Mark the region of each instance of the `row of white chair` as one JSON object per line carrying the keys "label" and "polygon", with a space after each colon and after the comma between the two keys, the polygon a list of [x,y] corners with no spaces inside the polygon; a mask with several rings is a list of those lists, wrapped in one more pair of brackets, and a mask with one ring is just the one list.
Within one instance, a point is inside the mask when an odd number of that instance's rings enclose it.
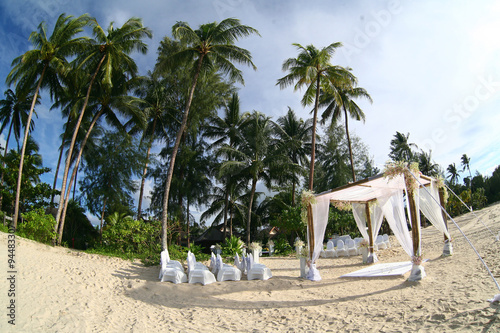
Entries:
{"label": "row of white chair", "polygon": [[[321,252],[321,257],[331,257],[350,256],[361,255],[361,247],[359,247],[359,243],[364,239],[362,238],[355,238],[354,240],[349,237],[345,240],[345,243],[343,239],[336,239],[336,248],[333,240],[329,240],[327,243],[326,249]],[[382,235],[378,235],[375,242],[374,246],[374,250],[380,250],[385,249],[390,247],[389,239],[387,234]]]}
{"label": "row of white chair", "polygon": [[161,254],[161,266],[159,278],[162,282],[169,281],[175,283],[199,283],[206,285],[218,281],[225,281],[229,280],[240,281],[242,273],[247,275],[247,280],[259,279],[266,280],[272,277],[271,270],[262,264],[254,263],[252,254],[250,254],[240,262],[239,257],[235,257],[235,266],[224,264],[221,256],[212,254],[210,268],[201,263],[196,261],[194,254],[189,251],[187,257],[188,270],[186,274],[182,265],[179,261],[170,260],[168,251],[164,250]]}

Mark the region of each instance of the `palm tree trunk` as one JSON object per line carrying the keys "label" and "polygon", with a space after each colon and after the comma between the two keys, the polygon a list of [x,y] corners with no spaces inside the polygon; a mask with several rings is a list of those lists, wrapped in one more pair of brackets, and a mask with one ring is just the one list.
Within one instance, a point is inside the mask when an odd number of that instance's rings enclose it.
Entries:
{"label": "palm tree trunk", "polygon": [[68,156],[67,156],[61,189],[60,200],[58,209],[56,217],[56,222],[55,231],[57,232],[64,204],[64,199],[66,188],[67,179],[71,162],[72,155],[77,136],[84,114],[86,108],[88,103],[92,86],[95,79],[105,58],[105,55],[103,55],[90,81],[85,100],[83,106],[76,124],[71,143],[68,149]]}
{"label": "palm tree trunk", "polygon": [[[6,156],[8,152],[8,148],[11,132],[13,125],[13,123],[11,122],[8,133],[6,141],[4,155],[4,159],[2,163],[2,171],[0,181],[0,186],[3,186],[4,178],[4,173],[3,169],[5,168],[5,164]],[[3,191],[0,191],[0,210],[2,209],[3,195]]]}
{"label": "palm tree trunk", "polygon": [[292,183],[292,206],[295,206],[296,195],[295,192],[296,184],[294,180]]}
{"label": "palm tree trunk", "polygon": [[97,115],[95,115],[83,140],[80,148],[78,154],[73,171],[69,184],[68,189],[64,203],[63,213],[62,213],[59,225],[58,234],[58,239],[57,244],[60,245],[62,241],[63,232],[64,228],[66,214],[69,201],[70,192],[71,186],[74,181],[76,185],[76,177],[83,152],[84,148],[92,130],[97,121],[104,112],[104,110],[102,107]]}
{"label": "palm tree trunk", "polygon": [[312,191],[313,189],[314,170],[315,160],[315,150],[316,136],[317,114],[319,106],[320,82],[320,78],[318,75],[316,84],[317,86],[315,102],[314,114],[313,117],[312,140],[311,160],[310,165],[309,186],[309,190]]}
{"label": "palm tree trunk", "polygon": [[100,236],[102,242],[102,233],[104,217],[106,204],[107,204],[107,199],[105,196],[103,203],[103,207],[101,215],[100,224]]}
{"label": "palm tree trunk", "polygon": [[[229,199],[229,190],[226,186],[225,196],[224,209],[224,227],[223,236],[224,240],[226,239],[227,235],[227,210]],[[229,182],[229,179],[226,180]]]}
{"label": "palm tree trunk", "polygon": [[137,219],[139,220],[142,216],[142,201],[144,192],[145,182],[147,172],[150,153],[154,137],[155,129],[157,121],[157,117],[155,117],[152,128],[152,135],[148,146],[145,165],[142,176],[141,180],[140,195],[139,193],[138,208]]}
{"label": "palm tree trunk", "polygon": [[346,133],[348,144],[349,152],[350,156],[350,160],[352,172],[353,182],[356,182],[355,170],[354,168],[353,155],[352,150],[350,137],[348,127],[348,117],[346,109],[344,105],[345,121]]}
{"label": "palm tree trunk", "polygon": [[193,97],[198,78],[201,70],[201,66],[203,58],[203,53],[198,60],[197,69],[193,81],[189,94],[181,125],[177,134],[175,144],[172,153],[165,186],[162,217],[162,250],[166,250],[168,245],[167,242],[168,210],[168,204],[169,194],[174,168],[176,156],[179,148],[182,135],[185,130],[187,123],[188,115],[190,107]]}
{"label": "palm tree trunk", "polygon": [[247,246],[251,245],[250,244],[251,220],[251,216],[253,201],[256,188],[256,183],[257,181],[255,177],[252,180],[252,186],[250,199],[249,204],[247,222]]}
{"label": "palm tree trunk", "polygon": [[14,209],[13,226],[14,232],[17,228],[17,222],[19,214],[19,206],[21,186],[23,165],[24,163],[24,156],[26,149],[27,140],[29,135],[32,116],[37,99],[38,95],[45,72],[48,66],[48,63],[46,63],[43,69],[38,82],[35,92],[30,110],[25,128],[25,133],[22,147],[21,152],[19,169],[18,176],[16,194],[15,204]]}
{"label": "palm tree trunk", "polygon": [[[60,166],[62,159],[64,148],[64,144],[68,130],[66,129],[64,132],[63,137],[61,143],[60,152],[59,156],[55,173],[53,186],[52,188],[53,192],[56,189],[58,173],[59,173]],[[50,208],[54,207],[54,203],[55,193],[52,193],[51,197],[51,201]],[[71,119],[71,115],[69,115],[68,118],[67,124],[69,124]]]}

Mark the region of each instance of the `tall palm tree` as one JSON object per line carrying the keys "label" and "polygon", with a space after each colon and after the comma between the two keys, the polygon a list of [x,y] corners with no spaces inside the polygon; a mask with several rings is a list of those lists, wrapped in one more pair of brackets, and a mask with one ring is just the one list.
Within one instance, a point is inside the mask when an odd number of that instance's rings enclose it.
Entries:
{"label": "tall palm tree", "polygon": [[273,179],[283,173],[282,167],[285,166],[286,157],[278,152],[275,145],[271,144],[272,128],[272,123],[270,117],[267,117],[261,113],[254,111],[244,124],[244,140],[235,149],[228,146],[222,148],[228,156],[232,156],[232,159],[223,163],[221,169],[221,173],[228,173],[239,177],[243,176],[249,181],[251,186],[248,206],[247,219],[247,243],[250,244],[251,234],[251,221],[253,204],[257,182],[263,180],[267,188],[271,187]]}
{"label": "tall palm tree", "polygon": [[390,143],[390,150],[389,157],[394,161],[405,161],[407,162],[414,161],[415,156],[411,148],[418,148],[416,144],[409,142],[409,132],[405,135],[397,131]]}
{"label": "tall palm tree", "polygon": [[161,80],[156,73],[149,72],[147,77],[142,79],[139,86],[135,91],[137,95],[143,99],[143,110],[148,120],[145,129],[140,126],[136,126],[130,131],[142,130],[142,140],[147,140],[147,146],[145,163],[141,179],[138,204],[137,215],[138,220],[142,217],[142,202],[144,194],[144,190],[145,184],[153,141],[162,135],[163,128],[167,127],[166,120],[172,118],[168,111],[171,109],[171,95],[165,80]]}
{"label": "tall palm tree", "polygon": [[[328,105],[322,115],[322,123],[324,124],[328,118],[332,117],[332,123],[340,119],[343,110],[344,115],[346,135],[348,143],[349,152],[352,174],[352,178],[355,183],[356,177],[354,165],[353,156],[348,124],[348,115],[352,118],[358,121],[365,121],[365,115],[361,108],[355,103],[354,99],[365,98],[372,103],[371,97],[365,89],[360,87],[354,87],[351,85],[341,84],[330,94],[328,90],[322,95],[323,99],[319,105]],[[331,85],[335,84],[333,81]]]}
{"label": "tall palm tree", "polygon": [[[26,123],[31,124],[31,120],[34,108],[41,88],[49,87],[52,98],[56,95],[60,87],[59,81],[58,77],[62,71],[67,69],[67,58],[73,56],[80,51],[87,39],[86,37],[76,37],[74,36],[83,31],[83,27],[87,24],[89,16],[85,14],[79,17],[75,18],[61,14],[56,22],[52,35],[48,37],[45,22],[40,23],[38,30],[31,33],[29,39],[34,48],[21,56],[15,58],[12,64],[13,68],[7,77],[6,83],[20,85],[23,89],[32,87],[33,82],[38,81],[34,93],[29,115]],[[21,154],[15,206],[13,221],[13,227],[17,228],[17,223],[19,211],[19,196],[26,143],[29,133],[29,129],[31,125],[25,127],[25,132]]]}
{"label": "tall palm tree", "polygon": [[450,183],[453,184],[455,184],[460,177],[458,170],[456,167],[455,163],[453,163],[448,166],[447,170],[449,174],[448,178],[450,179]]}
{"label": "tall palm tree", "polygon": [[255,29],[241,24],[238,19],[228,18],[219,23],[215,22],[202,25],[195,31],[185,22],[178,22],[172,28],[172,35],[186,45],[185,49],[178,52],[165,59],[165,63],[169,66],[177,66],[188,62],[193,69],[193,77],[180,128],[177,133],[174,148],[170,157],[170,163],[165,188],[162,218],[162,248],[167,249],[167,226],[169,193],[175,164],[175,160],[182,136],[187,126],[188,117],[195,90],[200,74],[216,68],[223,73],[228,75],[231,80],[244,83],[241,71],[236,68],[232,62],[248,65],[256,69],[251,59],[251,53],[247,50],[233,44],[241,37],[245,37],[259,32]]}
{"label": "tall palm tree", "polygon": [[[22,128],[26,125],[30,108],[30,104],[33,98],[32,94],[27,94],[19,89],[15,92],[9,89],[5,91],[6,98],[0,101],[0,120],[1,124],[0,129],[0,133],[2,133],[8,125],[9,128],[4,149],[4,160],[2,163],[2,168],[5,167],[5,159],[7,155],[9,143],[12,132],[12,130],[19,147],[19,142]],[[4,179],[3,170],[0,179],[0,186],[3,185]],[[0,192],[0,210],[2,206],[3,196]],[[34,123],[31,122],[30,133],[34,128]],[[37,99],[37,104],[40,104],[40,99]]]}
{"label": "tall palm tree", "polygon": [[299,50],[298,58],[290,58],[284,61],[281,69],[290,73],[282,78],[278,79],[277,84],[282,89],[296,82],[294,88],[295,91],[306,85],[306,91],[301,101],[303,106],[311,105],[314,101],[312,132],[312,140],[309,183],[309,190],[313,189],[314,168],[316,143],[316,135],[317,115],[319,107],[319,98],[321,89],[334,91],[335,87],[330,87],[331,82],[356,82],[355,77],[347,70],[343,67],[331,64],[330,61],[336,49],[342,46],[339,41],[319,50],[311,44],[305,47],[297,43],[292,44]]}
{"label": "tall palm tree", "polygon": [[[211,148],[219,148],[227,143],[231,148],[235,148],[236,144],[242,141],[242,135],[241,128],[249,114],[248,112],[242,113],[240,111],[239,95],[235,92],[232,96],[231,99],[225,108],[224,117],[222,118],[218,116],[212,119],[209,125],[205,129],[204,135],[208,138],[215,140],[211,145]],[[223,178],[225,183],[224,190],[225,190],[224,211],[224,228],[223,237],[226,238],[227,228],[227,214],[229,203],[229,196],[232,188],[235,184],[230,175],[225,175]]]}
{"label": "tall palm tree", "polygon": [[[277,138],[277,144],[287,155],[291,163],[302,166],[306,166],[309,162],[307,157],[310,150],[309,143],[311,139],[312,127],[312,120],[310,119],[305,121],[297,118],[295,113],[290,107],[286,115],[279,118],[275,127],[275,131]],[[295,206],[296,186],[301,176],[302,170],[299,170],[299,173],[291,175],[290,180],[292,181],[291,198],[292,206]]]}
{"label": "tall palm tree", "polygon": [[76,70],[82,69],[88,73],[92,73],[83,105],[79,115],[68,151],[62,183],[60,200],[56,218],[56,228],[59,224],[64,205],[64,201],[66,190],[66,185],[72,157],[74,147],[80,126],[82,120],[89,100],[93,85],[96,79],[107,89],[113,87],[113,78],[117,73],[135,76],[137,72],[137,66],[135,61],[128,55],[134,51],[138,51],[144,54],[147,52],[147,46],[143,41],[144,37],[152,38],[152,32],[147,28],[142,25],[142,20],[138,18],[131,18],[123,24],[121,28],[114,28],[113,23],[111,23],[106,31],[99,25],[95,19],[90,20],[93,30],[94,38],[91,42],[91,46],[85,49],[76,60],[77,67]]}

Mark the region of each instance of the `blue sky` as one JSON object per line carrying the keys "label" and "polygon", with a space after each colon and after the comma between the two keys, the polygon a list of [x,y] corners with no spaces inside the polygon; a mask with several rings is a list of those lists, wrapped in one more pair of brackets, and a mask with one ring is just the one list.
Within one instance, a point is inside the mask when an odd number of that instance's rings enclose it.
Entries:
{"label": "blue sky", "polygon": [[[175,21],[186,21],[194,28],[204,23],[235,17],[258,30],[262,37],[253,36],[237,43],[251,52],[258,71],[243,67],[245,84],[240,90],[241,108],[245,111],[257,110],[277,118],[285,114],[289,106],[304,118],[308,118],[310,108],[303,108],[300,103],[303,91],[294,92],[292,87],[280,91],[275,81],[286,74],[280,70],[284,59],[298,55],[291,43],[312,44],[320,48],[339,41],[345,45],[333,56],[332,63],[351,67],[359,82],[372,96],[373,104],[360,102],[366,115],[366,123],[350,121],[350,127],[368,146],[377,166],[381,169],[388,158],[390,140],[397,131],[410,134],[410,140],[426,151],[432,150],[432,158],[445,169],[451,162],[460,166],[460,158],[465,152],[471,159],[471,170],[489,176],[500,162],[500,111],[500,19],[500,3],[496,1],[381,1],[303,1],[235,0],[183,1],[161,0],[109,0],[93,1],[49,0],[0,0],[0,77],[5,78],[10,69],[11,59],[29,50],[28,36],[43,19],[51,30],[60,13],[77,16],[84,13],[94,16],[105,28],[113,20],[118,27],[133,15],[142,18],[145,25],[153,31],[154,37],[148,41],[149,51],[147,55],[134,55],[142,75],[153,68],[160,39],[169,34]],[[48,111],[51,104],[47,95],[43,97],[42,106],[38,107],[34,136],[40,145],[45,166],[55,169],[62,125],[58,110]],[[47,174],[44,180],[52,185],[53,174]],[[2,92],[8,89],[1,79]]]}

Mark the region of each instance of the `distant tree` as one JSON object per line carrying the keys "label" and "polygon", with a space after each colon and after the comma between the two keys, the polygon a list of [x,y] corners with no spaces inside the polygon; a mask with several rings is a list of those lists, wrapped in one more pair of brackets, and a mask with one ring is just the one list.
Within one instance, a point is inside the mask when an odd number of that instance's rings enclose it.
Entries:
{"label": "distant tree", "polygon": [[[466,170],[466,168],[469,172],[469,176],[468,180],[469,184],[466,186],[470,187],[471,186],[472,174],[471,176],[470,165],[470,158],[465,154],[464,153],[461,157],[461,162],[462,168],[463,166],[462,172]],[[465,182],[465,177],[464,180]]]}
{"label": "distant tree", "polygon": [[454,162],[447,167],[448,177],[446,178],[449,178],[450,182],[452,185],[456,184],[458,180],[460,177],[459,173]]}
{"label": "distant tree", "polygon": [[437,177],[439,174],[439,165],[433,162],[432,159],[431,154],[432,152],[427,153],[423,151],[420,152],[422,153],[417,154],[418,161],[419,165],[419,169],[423,174],[428,176]]}

